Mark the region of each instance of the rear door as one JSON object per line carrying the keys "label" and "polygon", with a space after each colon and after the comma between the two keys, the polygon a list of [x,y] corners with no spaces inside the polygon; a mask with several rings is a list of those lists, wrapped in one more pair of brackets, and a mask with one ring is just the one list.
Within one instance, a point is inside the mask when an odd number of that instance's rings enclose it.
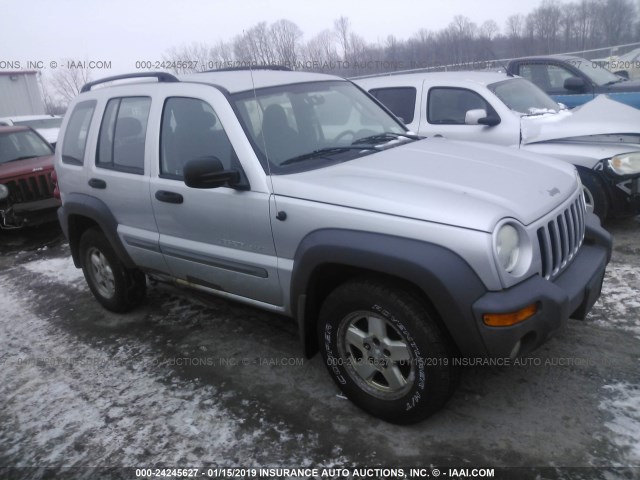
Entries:
{"label": "rear door", "polygon": [[183,168],[188,161],[203,156],[214,156],[220,160],[226,169],[237,169],[246,178],[239,155],[246,155],[246,145],[237,145],[242,129],[226,99],[217,89],[202,85],[191,85],[187,96],[185,90],[168,84],[162,102],[162,112],[154,129],[159,132],[151,189],[151,199],[160,237],[159,241],[161,250],[173,276],[195,285],[277,306],[283,303],[277,271],[277,259],[271,229],[269,210],[270,193],[253,185],[247,190],[222,187],[211,189],[198,189],[187,187],[183,180]]}
{"label": "rear door", "polygon": [[159,236],[151,206],[149,187],[149,153],[153,149],[150,138],[147,134],[150,112],[154,102],[147,86],[129,89],[127,95],[112,97],[104,97],[99,101],[96,109],[98,113],[97,140],[92,141],[93,151],[88,152],[90,164],[87,169],[87,193],[103,201],[114,216],[118,224],[118,234],[125,248],[137,266],[148,270],[166,273],[168,269],[159,250],[158,240]]}

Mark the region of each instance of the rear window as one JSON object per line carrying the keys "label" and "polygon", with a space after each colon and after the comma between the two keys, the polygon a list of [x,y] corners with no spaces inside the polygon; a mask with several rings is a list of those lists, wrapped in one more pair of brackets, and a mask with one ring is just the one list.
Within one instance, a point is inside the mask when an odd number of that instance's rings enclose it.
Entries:
{"label": "rear window", "polygon": [[396,87],[390,88],[373,89],[369,92],[405,123],[409,124],[413,122],[414,116],[416,97],[416,89],[412,87]]}
{"label": "rear window", "polygon": [[109,100],[104,113],[100,130],[96,159],[96,165],[100,167],[122,171],[129,173],[144,174],[144,160],[146,131],[151,101],[149,97],[123,97]]}
{"label": "rear window", "polygon": [[92,117],[96,105],[96,101],[92,100],[78,103],[71,114],[66,130],[63,141],[62,156],[62,162],[70,164],[81,165],[83,164],[87,139]]}

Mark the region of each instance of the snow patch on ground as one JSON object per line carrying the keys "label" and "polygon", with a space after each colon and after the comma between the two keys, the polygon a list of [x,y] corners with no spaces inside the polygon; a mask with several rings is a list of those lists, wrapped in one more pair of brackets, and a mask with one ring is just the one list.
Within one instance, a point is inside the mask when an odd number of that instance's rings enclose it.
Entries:
{"label": "snow patch on ground", "polygon": [[620,382],[602,387],[608,392],[608,398],[600,402],[599,408],[613,417],[604,424],[613,434],[610,438],[611,441],[627,452],[627,457],[631,465],[635,465],[640,466],[640,385],[623,382]]}
{"label": "snow patch on ground", "polygon": [[633,314],[640,309],[640,269],[636,266],[628,264],[620,264],[610,263],[607,269],[601,296],[592,313],[596,325],[629,331],[640,339],[640,316]]}
{"label": "snow patch on ground", "polygon": [[75,287],[83,290],[87,288],[84,282],[83,274],[81,269],[76,268],[71,257],[41,259],[23,264],[22,267],[26,268],[30,272],[45,276],[48,279],[55,282],[69,284]]}
{"label": "snow patch on ground", "polygon": [[[8,275],[0,275],[0,302],[3,306],[3,315],[0,319],[0,403],[2,407],[0,429],[0,458],[4,464],[16,467],[68,467],[144,465],[211,465],[276,466],[284,464],[312,464],[308,453],[318,448],[318,437],[312,432],[302,434],[294,433],[285,425],[261,419],[259,424],[252,425],[225,406],[222,396],[215,386],[198,381],[181,378],[163,365],[158,353],[145,343],[122,338],[116,348],[104,348],[79,339],[59,326],[51,312],[51,318],[29,311],[32,301]],[[52,259],[27,264],[27,270],[63,283],[76,284],[82,278],[72,266],[70,259]],[[325,464],[346,463],[346,458],[320,460]],[[247,407],[247,417],[251,416],[251,407]]]}

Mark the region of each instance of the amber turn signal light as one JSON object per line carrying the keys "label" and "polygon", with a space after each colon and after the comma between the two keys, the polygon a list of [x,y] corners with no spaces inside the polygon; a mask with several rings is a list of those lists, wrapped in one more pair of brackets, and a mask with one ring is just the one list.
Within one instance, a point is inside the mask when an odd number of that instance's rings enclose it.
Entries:
{"label": "amber turn signal light", "polygon": [[511,326],[526,320],[534,315],[538,310],[537,304],[532,304],[524,308],[514,312],[497,314],[489,313],[483,315],[483,320],[486,325],[496,327]]}

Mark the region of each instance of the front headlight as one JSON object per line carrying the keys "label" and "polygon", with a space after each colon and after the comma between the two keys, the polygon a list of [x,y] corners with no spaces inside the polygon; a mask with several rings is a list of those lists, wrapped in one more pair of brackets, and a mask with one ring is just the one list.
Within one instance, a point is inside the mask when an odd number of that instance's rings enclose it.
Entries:
{"label": "front headlight", "polygon": [[520,252],[521,243],[520,236],[517,229],[512,224],[506,223],[501,226],[496,236],[496,246],[495,244],[497,258],[500,265],[506,272],[511,273],[518,263]]}
{"label": "front headlight", "polygon": [[628,153],[620,154],[609,159],[608,164],[610,169],[615,173],[622,176],[631,175],[640,173],[640,152],[632,152]]}
{"label": "front headlight", "polygon": [[0,200],[3,200],[9,196],[9,189],[4,184],[0,184]]}

